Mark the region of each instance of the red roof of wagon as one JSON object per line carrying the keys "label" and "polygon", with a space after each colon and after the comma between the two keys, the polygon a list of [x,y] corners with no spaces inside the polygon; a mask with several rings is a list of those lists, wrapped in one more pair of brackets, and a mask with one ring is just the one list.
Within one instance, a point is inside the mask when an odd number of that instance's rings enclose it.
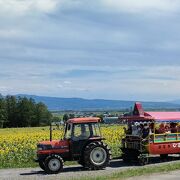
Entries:
{"label": "red roof of wagon", "polygon": [[145,116],[150,116],[153,118],[151,119],[158,120],[180,120],[180,112],[145,112]]}
{"label": "red roof of wagon", "polygon": [[96,117],[84,117],[82,118],[76,118],[70,119],[66,122],[71,123],[91,123],[96,122],[94,123],[100,122],[100,118]]}
{"label": "red roof of wagon", "polygon": [[132,113],[132,114],[125,116],[125,115],[120,117],[120,119],[124,120],[133,121],[164,121],[168,122],[166,121],[180,122],[180,112],[175,112],[177,111],[173,112],[146,112],[144,111],[142,106],[141,103],[137,102],[138,103],[135,103],[134,109]]}

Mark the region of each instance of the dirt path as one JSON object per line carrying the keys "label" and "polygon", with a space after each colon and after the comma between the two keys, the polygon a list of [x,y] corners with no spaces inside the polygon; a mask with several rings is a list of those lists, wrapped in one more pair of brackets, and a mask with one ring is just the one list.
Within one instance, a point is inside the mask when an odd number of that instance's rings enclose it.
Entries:
{"label": "dirt path", "polygon": [[[109,175],[113,173],[118,171],[122,171],[128,169],[137,168],[141,168],[142,166],[124,164],[121,160],[115,160],[111,162],[110,167],[108,167],[104,170],[96,171],[88,171],[81,168],[83,167],[76,165],[78,166],[70,166],[64,167],[64,168],[63,172],[55,175],[48,175],[43,171],[39,168],[30,168],[10,169],[1,169],[0,172],[0,180],[22,180],[20,179],[27,180],[49,180],[64,179],[68,180],[68,179],[85,177],[89,176],[91,177],[95,177],[103,175]],[[180,171],[176,171],[178,172],[174,172],[168,173],[168,177],[167,175],[159,175],[159,179],[163,178],[163,180],[174,180],[179,179]],[[173,162],[164,162],[166,163],[155,162],[145,166],[158,166],[161,164],[169,164]],[[139,178],[137,179],[139,180],[147,180],[147,176],[143,176]],[[157,175],[152,175],[153,179],[150,179],[148,175],[148,180],[153,180],[155,179],[157,180]],[[133,178],[129,178],[129,180],[134,180],[135,178],[134,176]],[[177,178],[175,179],[171,178],[173,177]],[[180,162],[180,161],[176,161],[176,162]]]}

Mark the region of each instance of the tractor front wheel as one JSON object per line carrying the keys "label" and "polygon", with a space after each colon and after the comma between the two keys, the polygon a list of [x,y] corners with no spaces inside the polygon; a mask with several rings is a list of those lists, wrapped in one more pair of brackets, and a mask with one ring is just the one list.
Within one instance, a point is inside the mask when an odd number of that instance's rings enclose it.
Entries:
{"label": "tractor front wheel", "polygon": [[93,142],[87,145],[84,152],[84,157],[85,167],[86,167],[92,170],[97,170],[105,168],[108,165],[111,158],[111,154],[110,149],[105,143],[98,141],[97,142]]}
{"label": "tractor front wheel", "polygon": [[44,165],[45,163],[45,172],[49,174],[56,174],[60,172],[61,171],[62,171],[64,163],[63,159],[58,155],[50,155],[52,156],[48,156],[46,159]]}
{"label": "tractor front wheel", "polygon": [[42,170],[45,170],[45,166],[44,161],[39,161],[39,165]]}

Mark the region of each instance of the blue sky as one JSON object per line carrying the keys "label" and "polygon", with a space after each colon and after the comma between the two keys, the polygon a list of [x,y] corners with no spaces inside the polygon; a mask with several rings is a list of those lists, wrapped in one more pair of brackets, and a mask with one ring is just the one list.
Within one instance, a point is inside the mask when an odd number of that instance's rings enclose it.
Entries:
{"label": "blue sky", "polygon": [[180,0],[174,0],[91,0],[0,0],[0,93],[5,94],[30,94],[63,97],[79,97],[92,99],[94,98],[132,100],[163,101],[175,99],[180,99]]}

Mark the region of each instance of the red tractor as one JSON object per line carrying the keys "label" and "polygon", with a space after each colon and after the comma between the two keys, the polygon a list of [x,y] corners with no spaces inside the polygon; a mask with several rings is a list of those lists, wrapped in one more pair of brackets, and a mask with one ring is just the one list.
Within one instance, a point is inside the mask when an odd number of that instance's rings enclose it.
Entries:
{"label": "red tractor", "polygon": [[39,162],[39,166],[48,174],[58,173],[63,170],[64,161],[76,161],[84,167],[93,170],[97,170],[105,168],[109,163],[111,156],[110,148],[103,142],[104,138],[102,138],[99,125],[100,120],[99,118],[95,118],[89,117],[91,118],[79,118],[69,119],[66,124],[65,129],[64,138],[61,140],[55,140],[45,141],[39,142],[37,146],[37,158],[36,162]]}

